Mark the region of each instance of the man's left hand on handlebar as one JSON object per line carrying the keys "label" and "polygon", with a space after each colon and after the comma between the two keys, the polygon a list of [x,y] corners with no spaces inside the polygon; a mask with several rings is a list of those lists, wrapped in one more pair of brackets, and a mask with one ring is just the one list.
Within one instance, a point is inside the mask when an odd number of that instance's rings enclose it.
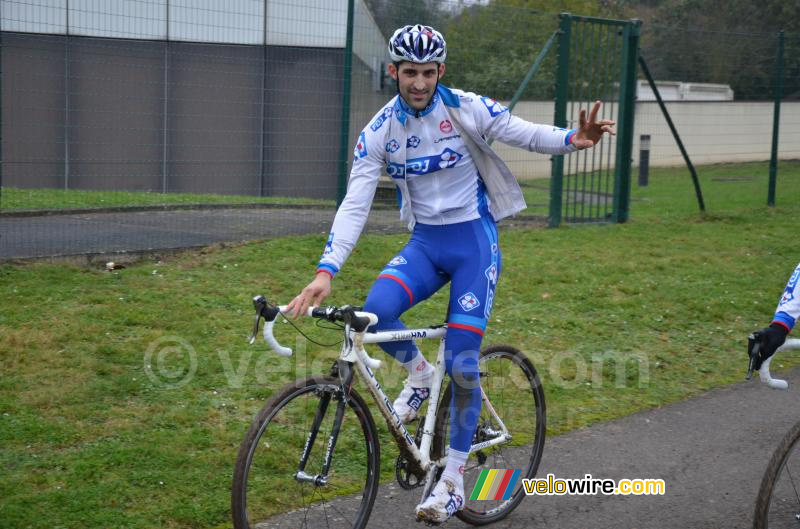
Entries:
{"label": "man's left hand on handlebar", "polygon": [[771,323],[768,327],[763,329],[758,332],[758,340],[759,346],[758,355],[753,365],[753,370],[759,370],[763,362],[770,358],[781,345],[783,345],[789,332],[787,328],[777,323]]}

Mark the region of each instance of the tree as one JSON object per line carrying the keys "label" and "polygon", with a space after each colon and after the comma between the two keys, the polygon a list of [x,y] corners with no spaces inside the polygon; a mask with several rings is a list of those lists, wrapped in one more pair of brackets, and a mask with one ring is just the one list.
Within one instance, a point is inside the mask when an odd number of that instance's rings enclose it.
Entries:
{"label": "tree", "polygon": [[800,47],[798,31],[800,27],[800,3],[774,0],[671,0],[660,4],[652,18],[651,23],[643,26],[642,51],[656,79],[729,84],[733,88],[736,99],[770,99],[773,95],[778,30],[787,29],[786,71],[785,93],[790,94],[799,90],[800,59],[795,51]]}
{"label": "tree", "polygon": [[[553,0],[495,0],[486,5],[477,5],[467,8],[445,22],[444,30],[448,44],[448,84],[491,96],[497,99],[510,99],[515,92],[547,40],[559,26],[557,13],[565,11],[586,16],[612,16],[621,13],[621,6],[614,2],[600,2],[589,0],[557,1]],[[548,99],[553,97],[555,77],[556,51],[554,47],[550,52],[533,81],[522,96],[526,99]]]}

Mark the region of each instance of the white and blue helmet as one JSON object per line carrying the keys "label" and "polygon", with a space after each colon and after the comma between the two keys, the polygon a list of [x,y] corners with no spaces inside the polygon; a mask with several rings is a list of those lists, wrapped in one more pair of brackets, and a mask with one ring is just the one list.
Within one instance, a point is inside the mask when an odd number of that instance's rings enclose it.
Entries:
{"label": "white and blue helmet", "polygon": [[389,40],[388,51],[392,61],[397,62],[407,61],[422,64],[431,62],[444,63],[446,58],[446,43],[441,33],[429,26],[418,25],[408,25],[397,29]]}

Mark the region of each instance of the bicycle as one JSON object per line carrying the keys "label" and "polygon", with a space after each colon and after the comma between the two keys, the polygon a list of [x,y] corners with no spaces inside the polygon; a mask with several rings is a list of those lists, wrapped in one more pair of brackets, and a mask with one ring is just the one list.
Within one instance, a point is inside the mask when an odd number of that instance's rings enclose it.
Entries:
{"label": "bicycle", "polygon": [[[380,477],[380,440],[373,417],[363,397],[354,388],[355,377],[362,380],[401,451],[395,462],[395,477],[403,490],[421,489],[423,500],[429,495],[446,462],[451,384],[444,385],[444,340],[446,324],[401,331],[367,332],[368,327],[377,323],[377,316],[350,306],[310,308],[305,316],[339,324],[344,337],[341,353],[328,374],[312,376],[289,384],[272,396],[256,416],[243,441],[238,454],[232,486],[232,515],[235,529],[319,527],[365,528],[376,499]],[[540,462],[545,440],[545,403],[543,389],[534,365],[517,349],[508,345],[492,345],[481,350],[479,364],[482,395],[482,407],[465,472],[465,506],[456,516],[471,525],[485,525],[505,518],[525,497],[521,478],[533,478]],[[411,339],[440,339],[434,379],[425,414],[420,416],[414,435],[401,422],[374,373],[382,364],[368,355],[363,345]],[[480,501],[468,498],[483,468],[522,469],[514,488],[500,498]],[[276,341],[272,331],[276,318],[287,307],[271,305],[262,295],[253,299],[256,312],[252,344],[264,319],[263,337],[275,353],[289,357],[293,352]],[[276,490],[288,492],[275,499]]]}
{"label": "bicycle", "polygon": [[[800,422],[797,422],[784,436],[773,453],[763,476],[756,501],[753,525],[754,529],[791,527],[796,529],[800,524]],[[769,367],[774,355],[764,361],[759,371],[759,376],[762,382],[775,389],[788,390],[788,383],[784,380],[772,378]],[[748,352],[750,357],[747,378],[751,378],[754,364],[760,345],[759,336],[757,332],[749,336]],[[800,348],[800,339],[787,339],[783,345],[775,353]],[[792,468],[796,469],[794,477],[792,474]]]}

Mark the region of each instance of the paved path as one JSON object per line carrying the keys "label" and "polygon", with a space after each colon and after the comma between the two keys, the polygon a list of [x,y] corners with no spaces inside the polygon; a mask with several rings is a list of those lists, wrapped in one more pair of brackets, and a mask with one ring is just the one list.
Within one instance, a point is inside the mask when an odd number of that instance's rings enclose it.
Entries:
{"label": "paved path", "polygon": [[[556,477],[579,478],[588,473],[597,478],[660,478],[666,482],[666,494],[662,496],[572,496],[526,497],[518,508],[506,519],[491,526],[498,529],[516,528],[599,529],[662,529],[751,528],[755,499],[766,464],[780,439],[800,415],[800,370],[793,370],[787,378],[791,384],[788,391],[773,390],[755,381],[741,383],[682,402],[548,439],[539,473],[540,477],[552,472]],[[419,493],[403,491],[395,483],[382,486],[368,527],[376,529],[424,528],[414,522],[413,509]],[[470,527],[459,520],[452,520],[444,526],[449,528]],[[743,355],[733,360],[745,367]]]}
{"label": "paved path", "polygon": [[[290,235],[325,234],[330,228],[335,212],[331,207],[300,208],[292,207],[226,207],[202,209],[159,209],[128,211],[89,212],[27,216],[0,215],[0,260],[58,256],[147,252],[204,246],[216,243],[258,240]],[[406,231],[405,223],[401,222],[397,208],[372,208],[365,231],[372,233],[394,233]],[[542,219],[527,217],[504,222],[504,225],[542,223]]]}
{"label": "paved path", "polygon": [[[0,259],[124,252],[136,252],[204,246],[216,243],[266,239],[281,236],[328,232],[335,212],[333,208],[248,208],[177,210],[121,211],[98,213],[81,213],[15,217],[11,216],[0,216]],[[396,232],[404,229],[396,209],[379,209],[371,212],[367,232]]]}

